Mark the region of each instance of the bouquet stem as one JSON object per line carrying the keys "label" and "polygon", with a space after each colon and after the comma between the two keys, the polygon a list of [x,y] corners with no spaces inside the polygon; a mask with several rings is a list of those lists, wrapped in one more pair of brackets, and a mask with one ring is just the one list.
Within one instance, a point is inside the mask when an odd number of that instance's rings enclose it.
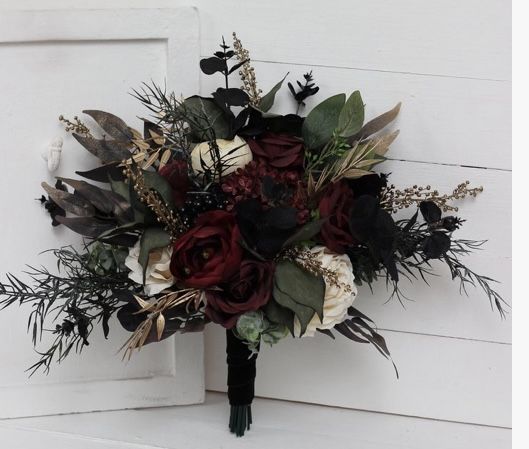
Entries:
{"label": "bouquet stem", "polygon": [[251,406],[254,396],[254,385],[256,373],[256,365],[257,353],[253,353],[244,342],[235,336],[232,330],[226,329],[226,335],[227,343],[226,347],[228,370],[228,397],[230,405],[230,416],[229,425],[230,431],[238,436],[243,436],[246,430],[249,430],[252,423],[252,417]]}

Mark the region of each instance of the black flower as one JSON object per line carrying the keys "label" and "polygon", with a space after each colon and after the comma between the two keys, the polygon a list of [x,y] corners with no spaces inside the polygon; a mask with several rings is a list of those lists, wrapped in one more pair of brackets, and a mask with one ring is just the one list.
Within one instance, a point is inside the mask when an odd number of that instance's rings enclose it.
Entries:
{"label": "black flower", "polygon": [[236,219],[241,233],[249,249],[258,253],[266,258],[273,258],[281,249],[285,241],[294,234],[297,224],[297,209],[287,206],[281,206],[265,209],[257,199],[249,199],[237,203],[235,207]]}
{"label": "black flower", "polygon": [[350,216],[350,229],[353,236],[357,241],[366,245],[374,258],[385,266],[389,274],[394,281],[398,281],[398,273],[394,257],[397,227],[393,219],[389,213],[380,207],[378,199],[370,195],[362,195],[354,200]]}

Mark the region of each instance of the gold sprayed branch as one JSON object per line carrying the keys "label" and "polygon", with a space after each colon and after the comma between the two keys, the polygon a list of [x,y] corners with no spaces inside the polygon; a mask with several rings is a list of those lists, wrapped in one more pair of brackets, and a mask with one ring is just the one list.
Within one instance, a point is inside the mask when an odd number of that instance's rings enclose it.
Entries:
{"label": "gold sprayed branch", "polygon": [[188,313],[191,306],[194,311],[198,311],[202,302],[202,294],[200,290],[194,289],[184,289],[177,291],[168,293],[152,302],[149,302],[138,296],[133,296],[141,308],[134,314],[147,313],[146,319],[138,326],[130,337],[123,345],[120,349],[120,351],[124,349],[123,359],[127,358],[130,359],[134,351],[140,349],[145,343],[151,332],[153,326],[156,326],[156,335],[159,342],[162,338],[166,322],[164,313],[177,306],[186,305],[186,310]]}
{"label": "gold sprayed branch", "polygon": [[155,213],[157,220],[165,226],[165,230],[170,234],[172,240],[175,240],[187,230],[181,219],[162,199],[158,192],[146,186],[142,170],[136,165],[129,164],[124,161],[125,167],[123,173],[133,185],[133,187],[138,196],[139,200],[152,210]]}
{"label": "gold sprayed branch", "polygon": [[258,106],[261,99],[260,95],[263,91],[257,88],[257,83],[254,69],[250,64],[250,60],[249,51],[243,47],[235,32],[233,32],[233,45],[237,59],[241,62],[245,61],[239,70],[239,74],[243,83],[242,89],[249,95],[251,105]]}
{"label": "gold sprayed branch", "polygon": [[90,129],[77,117],[79,116],[74,116],[74,122],[73,122],[66,118],[61,114],[59,117],[59,121],[63,123],[67,132],[74,132],[81,135],[87,136],[91,136]]}
{"label": "gold sprayed branch", "polygon": [[382,191],[381,206],[389,212],[395,213],[399,210],[413,206],[425,201],[431,201],[441,208],[443,212],[453,211],[458,212],[458,207],[450,204],[450,202],[464,198],[468,196],[475,197],[483,191],[483,187],[469,188],[470,182],[467,180],[456,187],[451,194],[445,194],[441,195],[437,190],[433,190],[429,184],[425,187],[415,185],[411,187],[401,190],[396,188],[393,184]]}

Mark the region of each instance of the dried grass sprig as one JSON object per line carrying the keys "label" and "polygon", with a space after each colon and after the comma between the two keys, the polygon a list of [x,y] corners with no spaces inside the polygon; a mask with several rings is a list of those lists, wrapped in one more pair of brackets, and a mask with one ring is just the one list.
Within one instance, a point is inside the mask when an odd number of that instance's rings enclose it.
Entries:
{"label": "dried grass sprig", "polygon": [[429,201],[433,202],[445,212],[452,211],[458,212],[458,207],[450,204],[450,202],[464,198],[468,196],[475,197],[484,190],[482,186],[473,188],[469,187],[470,183],[467,179],[465,182],[458,184],[451,194],[445,194],[441,195],[438,190],[433,190],[429,184],[425,187],[416,185],[401,190],[396,188],[393,184],[386,188],[382,191],[381,206],[389,212],[395,213],[399,210],[413,206],[415,206],[424,201]]}
{"label": "dried grass sprig", "polygon": [[250,64],[250,58],[249,51],[245,49],[234,31],[233,36],[233,47],[235,51],[236,58],[241,62],[245,61],[238,72],[243,83],[242,89],[247,93],[250,99],[250,104],[254,106],[258,106],[261,99],[262,90],[258,88],[255,74],[255,70]]}
{"label": "dried grass sprig", "polygon": [[322,190],[328,184],[337,182],[342,179],[352,179],[359,178],[370,173],[373,166],[382,162],[385,160],[385,155],[390,145],[398,135],[398,131],[366,142],[357,142],[338,159],[334,162],[324,167],[316,180],[311,172],[309,172],[308,183],[308,190],[309,196],[313,196]]}
{"label": "dried grass sprig", "polygon": [[133,187],[138,196],[139,200],[152,210],[155,214],[158,221],[164,225],[165,229],[170,235],[172,240],[176,239],[187,230],[187,229],[179,215],[174,212],[167,204],[156,190],[149,188],[146,184],[142,169],[136,165],[132,165],[128,164],[124,169],[124,173]]}

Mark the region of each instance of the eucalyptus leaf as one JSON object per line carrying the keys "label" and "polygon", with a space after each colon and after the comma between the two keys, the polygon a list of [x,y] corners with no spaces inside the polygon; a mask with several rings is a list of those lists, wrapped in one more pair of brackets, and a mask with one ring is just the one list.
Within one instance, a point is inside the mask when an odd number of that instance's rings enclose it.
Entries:
{"label": "eucalyptus leaf", "polygon": [[309,272],[291,261],[281,261],[277,263],[274,278],[274,299],[281,305],[293,311],[300,321],[302,333],[304,333],[308,324],[316,312],[320,319],[323,319],[323,307],[325,292],[325,283],[322,276],[317,276]]}
{"label": "eucalyptus leaf", "polygon": [[294,314],[291,310],[281,306],[272,298],[268,302],[264,308],[265,316],[266,314],[267,319],[274,323],[286,326],[294,337]]}
{"label": "eucalyptus leaf", "polygon": [[95,210],[91,203],[79,195],[74,194],[58,189],[54,188],[45,182],[40,183],[43,188],[54,202],[60,207],[66,211],[80,217],[90,217],[95,215]]}
{"label": "eucalyptus leaf", "polygon": [[120,140],[132,140],[133,134],[127,124],[120,118],[110,113],[98,110],[83,110],[83,112],[93,118],[106,133],[115,139]]}
{"label": "eucalyptus leaf", "polygon": [[82,136],[73,132],[73,137],[86,149],[95,156],[99,158],[104,163],[109,163],[119,161],[130,158],[131,154],[130,152],[131,144],[126,142],[102,139],[98,139],[88,136]]}
{"label": "eucalyptus leaf", "polygon": [[200,67],[203,73],[207,75],[211,75],[217,72],[224,72],[226,69],[226,62],[222,59],[215,56],[211,57],[200,59]]}
{"label": "eucalyptus leaf", "polygon": [[275,100],[275,96],[282,86],[284,81],[288,75],[288,72],[282,80],[277,83],[267,94],[262,97],[258,105],[258,108],[260,111],[267,112],[271,109],[273,105]]}
{"label": "eucalyptus leaf", "polygon": [[192,96],[184,100],[183,106],[186,110],[184,116],[189,117],[193,117],[189,124],[195,136],[200,141],[208,140],[212,135],[208,132],[209,129],[213,130],[216,139],[229,137],[230,129],[229,123],[224,114],[222,109],[211,99],[196,96]]}
{"label": "eucalyptus leaf", "polygon": [[165,230],[159,227],[150,227],[145,230],[140,240],[140,252],[138,260],[143,269],[143,279],[145,283],[145,275],[148,263],[150,252],[155,249],[165,247],[169,245],[171,241],[170,236]]}
{"label": "eucalyptus leaf", "polygon": [[108,214],[112,214],[120,217],[128,212],[130,208],[129,202],[122,196],[110,190],[105,190],[81,180],[77,180],[66,178],[58,177],[60,180],[74,188],[76,193],[82,196],[91,203],[94,207],[103,212]]}
{"label": "eucalyptus leaf", "polygon": [[116,180],[124,180],[123,168],[119,166],[120,162],[114,162],[109,164],[108,164],[97,167],[94,169],[86,171],[76,171],[75,173],[78,175],[93,181],[108,183],[109,179]]}
{"label": "eucalyptus leaf", "polygon": [[362,127],[364,119],[364,105],[359,91],[355,91],[350,96],[341,111],[339,117],[337,129],[337,133],[342,137],[349,137],[357,133]]}
{"label": "eucalyptus leaf", "polygon": [[392,122],[398,116],[401,106],[400,101],[395,107],[379,116],[373,119],[366,123],[358,133],[355,140],[362,139],[380,131]]}
{"label": "eucalyptus leaf", "polygon": [[143,171],[144,178],[146,187],[154,190],[158,192],[166,204],[170,207],[174,207],[174,202],[171,187],[165,178],[156,172],[150,171]]}
{"label": "eucalyptus leaf", "polygon": [[284,243],[284,247],[292,246],[293,244],[309,240],[316,235],[317,235],[320,230],[323,223],[327,221],[327,218],[319,219],[320,220],[311,221],[302,226],[297,232]]}
{"label": "eucalyptus leaf", "polygon": [[273,292],[273,296],[275,300],[280,305],[292,311],[297,318],[300,324],[300,336],[302,336],[306,331],[308,325],[314,316],[315,312],[312,308],[303,305],[297,302],[289,295],[282,291],[274,284]]}
{"label": "eucalyptus leaf", "polygon": [[81,235],[92,238],[97,238],[101,234],[113,228],[114,224],[110,222],[100,220],[93,217],[68,217],[56,216],[56,220],[73,231]]}
{"label": "eucalyptus leaf", "polygon": [[305,119],[302,126],[302,136],[304,140],[306,148],[310,150],[322,147],[330,141],[338,124],[340,113],[345,103],[346,98],[345,94],[339,94],[326,99],[315,107],[308,115]]}

